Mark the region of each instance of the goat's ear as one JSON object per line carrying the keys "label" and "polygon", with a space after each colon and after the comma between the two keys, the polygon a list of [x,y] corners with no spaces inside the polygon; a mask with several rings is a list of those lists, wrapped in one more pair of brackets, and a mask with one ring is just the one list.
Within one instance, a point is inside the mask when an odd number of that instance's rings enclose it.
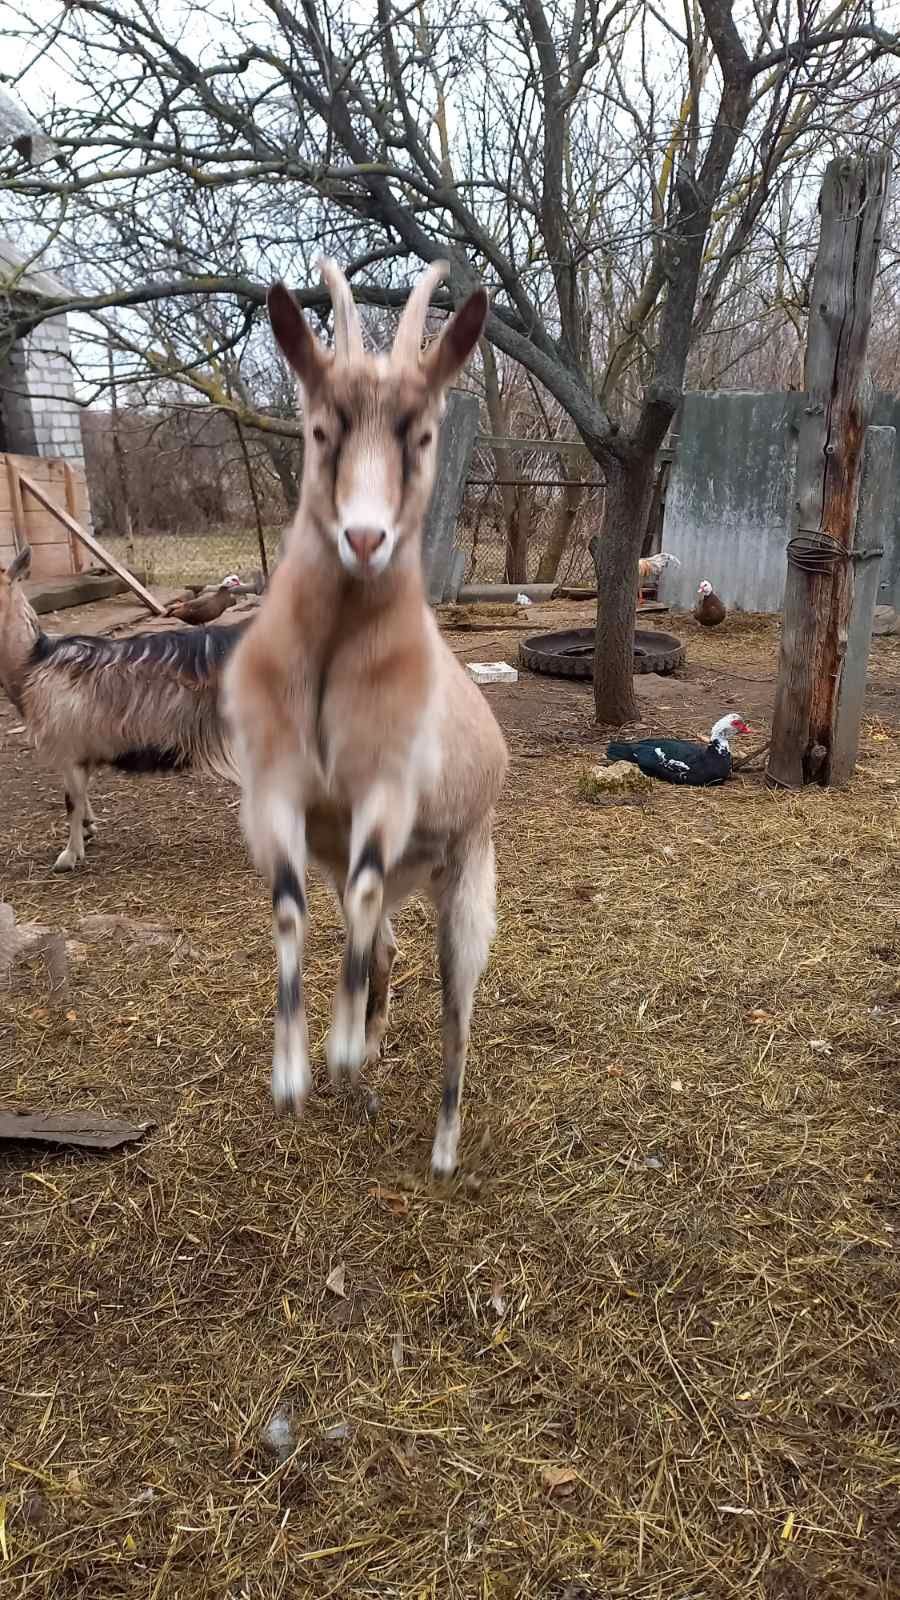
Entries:
{"label": "goat's ear", "polygon": [[445,326],[439,338],[422,360],[422,368],[430,384],[442,390],[448,386],[464,367],[483,332],[488,312],[488,294],[483,288],[479,288],[460,306]]}
{"label": "goat's ear", "polygon": [[271,325],[280,349],[307,392],[313,391],[320,382],[332,359],[311,332],[294,297],[283,283],[278,282],[268,290],[267,307]]}
{"label": "goat's ear", "polygon": [[11,583],[28,576],[31,566],[32,554],[30,546],[25,545],[12,562],[6,571],[7,580]]}

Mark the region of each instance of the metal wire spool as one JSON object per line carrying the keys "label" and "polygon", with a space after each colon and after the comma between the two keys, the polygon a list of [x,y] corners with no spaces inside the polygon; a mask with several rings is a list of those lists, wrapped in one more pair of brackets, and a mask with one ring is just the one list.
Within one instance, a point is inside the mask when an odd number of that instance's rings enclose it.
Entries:
{"label": "metal wire spool", "polygon": [[850,554],[845,546],[827,534],[818,532],[814,534],[800,534],[791,539],[787,546],[788,561],[806,573],[816,575],[832,572],[839,561],[849,559]]}

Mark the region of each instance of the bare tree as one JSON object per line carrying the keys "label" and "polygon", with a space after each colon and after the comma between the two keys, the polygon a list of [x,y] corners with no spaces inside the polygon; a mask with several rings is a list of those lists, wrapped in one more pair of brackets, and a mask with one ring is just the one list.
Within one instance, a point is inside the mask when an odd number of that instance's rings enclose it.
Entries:
{"label": "bare tree", "polygon": [[[521,364],[565,412],[607,481],[604,535],[600,543],[595,699],[598,719],[617,724],[636,715],[632,684],[633,574],[650,507],[658,451],[680,402],[692,351],[753,288],[747,259],[763,233],[777,242],[805,203],[798,173],[851,138],[893,138],[897,101],[897,35],[875,23],[868,0],[803,0],[789,11],[762,0],[736,17],[733,0],[683,0],[682,13],[640,0],[495,0],[487,8],[441,0],[374,0],[370,10],[348,0],[250,0],[236,12],[219,0],[192,9],[187,30],[177,39],[143,0],[72,0],[47,28],[6,6],[7,29],[28,42],[32,60],[53,52],[92,91],[52,117],[50,129],[68,169],[32,169],[18,157],[6,174],[5,207],[66,244],[82,289],[66,306],[101,315],[116,307],[119,332],[138,308],[158,307],[167,347],[151,354],[158,371],[202,387],[211,372],[191,351],[190,315],[205,301],[227,306],[225,343],[239,344],[262,306],[266,276],[289,273],[306,307],[322,307],[323,293],[310,285],[309,258],[324,244],[347,262],[361,302],[385,309],[404,303],[410,261],[450,260],[449,292],[436,303],[447,310],[481,278],[494,290],[487,335],[493,347]],[[253,420],[264,431],[283,432],[285,422],[261,414]],[[138,270],[150,254],[159,276]]]}

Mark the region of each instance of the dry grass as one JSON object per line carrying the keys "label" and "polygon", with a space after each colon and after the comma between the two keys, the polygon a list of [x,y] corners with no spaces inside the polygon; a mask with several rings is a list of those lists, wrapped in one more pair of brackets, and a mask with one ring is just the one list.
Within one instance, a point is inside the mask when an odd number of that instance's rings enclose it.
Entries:
{"label": "dry grass", "polygon": [[[20,911],[72,927],[80,914],[109,910],[173,920],[195,948],[192,959],[111,947],[82,966],[69,1019],[54,1020],[33,997],[18,997],[0,1040],[0,1069],[8,1100],[155,1115],[160,1129],[141,1149],[99,1161],[31,1152],[3,1156],[0,1479],[0,1575],[9,1600],[210,1600],[310,1596],[723,1600],[860,1600],[900,1593],[898,1078],[898,755],[894,724],[868,723],[860,775],[849,793],[774,798],[753,778],[712,793],[659,790],[647,812],[584,806],[575,797],[583,751],[538,751],[534,732],[521,739],[499,825],[501,927],[476,1019],[464,1139],[465,1165],[483,1179],[442,1196],[420,1182],[437,1106],[437,982],[426,914],[414,906],[400,919],[401,961],[388,1054],[375,1075],[384,1110],[374,1129],[322,1092],[297,1128],[275,1120],[266,1098],[273,987],[265,895],[244,864],[232,794],[178,780],[99,785],[114,825],[83,876],[60,882],[45,874],[50,801],[15,739],[5,739],[2,791],[12,813],[4,888]],[[314,895],[308,990],[318,1060],[339,945],[337,921],[321,893]],[[281,1467],[260,1450],[259,1431],[281,1404],[292,1410],[298,1448]],[[346,1300],[324,1287],[337,1263],[345,1264]]]}

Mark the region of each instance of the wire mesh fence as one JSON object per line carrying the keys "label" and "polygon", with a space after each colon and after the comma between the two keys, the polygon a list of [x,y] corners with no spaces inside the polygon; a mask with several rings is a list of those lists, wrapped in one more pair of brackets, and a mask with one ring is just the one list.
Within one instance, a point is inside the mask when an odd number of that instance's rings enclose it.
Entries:
{"label": "wire mesh fence", "polygon": [[465,583],[550,582],[573,586],[590,585],[596,580],[587,542],[602,525],[604,487],[578,458],[573,459],[568,441],[503,441],[501,449],[481,439],[473,453],[456,540],[466,557]]}
{"label": "wire mesh fence", "polygon": [[[263,568],[256,529],[220,528],[193,534],[177,531],[134,536],[130,544],[122,537],[104,535],[103,542],[110,552],[135,571],[144,575],[147,583],[163,588],[197,584],[215,584],[232,572],[247,580]],[[279,553],[282,531],[281,527],[263,530],[269,571],[274,567]]]}
{"label": "wire mesh fence", "polygon": [[[545,582],[574,587],[594,585],[595,573],[587,542],[602,526],[605,492],[591,464],[575,458],[565,441],[505,441],[499,454],[492,442],[481,439],[473,452],[456,537],[465,556],[464,583],[492,584]],[[192,584],[213,584],[233,572],[247,580],[262,568],[257,529],[236,524],[137,533],[129,544],[122,536],[103,534],[104,541],[113,554],[161,588]],[[269,570],[277,563],[287,514],[284,523],[266,525],[263,536]]]}

